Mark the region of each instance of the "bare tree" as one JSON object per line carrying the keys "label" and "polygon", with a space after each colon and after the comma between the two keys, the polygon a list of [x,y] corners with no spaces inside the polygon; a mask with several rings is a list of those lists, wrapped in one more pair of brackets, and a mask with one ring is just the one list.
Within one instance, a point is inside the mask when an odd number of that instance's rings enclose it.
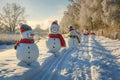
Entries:
{"label": "bare tree", "polygon": [[24,22],[25,22],[25,8],[15,3],[9,4],[8,2],[3,8],[1,13],[0,14],[0,25],[2,25],[6,31],[15,32],[16,26],[19,24],[17,23]]}

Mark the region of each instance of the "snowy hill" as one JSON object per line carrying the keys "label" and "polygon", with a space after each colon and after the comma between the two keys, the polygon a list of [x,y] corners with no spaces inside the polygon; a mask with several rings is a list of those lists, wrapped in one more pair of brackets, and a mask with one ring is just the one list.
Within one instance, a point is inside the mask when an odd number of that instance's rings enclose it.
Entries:
{"label": "snowy hill", "polygon": [[81,43],[78,49],[71,49],[65,48],[67,49],[62,49],[58,54],[60,55],[56,57],[50,53],[47,53],[47,49],[45,45],[45,40],[41,40],[37,45],[39,46],[40,54],[38,61],[39,62],[35,62],[30,66],[29,66],[20,62],[17,60],[16,55],[16,51],[13,49],[0,50],[0,55],[1,53],[0,60],[0,80],[120,80],[120,41],[108,39],[109,38],[100,37],[96,37],[96,40],[89,38],[89,40],[86,44],[83,40]]}

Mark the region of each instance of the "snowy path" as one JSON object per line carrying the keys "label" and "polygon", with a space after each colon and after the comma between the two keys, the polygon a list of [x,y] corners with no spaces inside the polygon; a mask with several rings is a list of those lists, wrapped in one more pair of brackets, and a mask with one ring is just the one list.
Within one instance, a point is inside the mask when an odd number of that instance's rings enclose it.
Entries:
{"label": "snowy path", "polygon": [[[102,43],[97,40],[93,40],[92,42],[91,40],[91,47],[92,45],[91,51],[92,55],[91,60],[91,72],[93,76],[92,75],[92,80],[120,80],[120,66],[117,60],[115,55],[113,55],[114,53],[110,50],[112,49],[108,50],[105,46],[104,47]],[[109,41],[105,41],[110,45],[107,47],[111,47],[113,46],[114,49],[114,45],[117,45],[113,43],[115,42],[113,41],[112,40],[113,44],[111,42],[111,40],[107,40]]]}
{"label": "snowy path", "polygon": [[104,46],[102,46],[100,42],[96,40],[92,40],[91,37],[88,42],[82,42],[78,49],[68,50],[60,56],[59,57],[54,59],[46,65],[43,66],[39,72],[32,80],[119,80],[120,78],[120,77],[117,76],[120,75],[118,63],[117,65],[114,60],[115,57],[111,55],[110,51],[105,49]]}
{"label": "snowy path", "polygon": [[[66,57],[71,53],[75,51],[74,49],[70,49],[66,51],[64,50],[65,51],[61,52],[61,55],[57,57],[53,57],[53,58],[49,63],[47,60],[47,64],[42,66],[41,70],[40,71],[37,76],[38,77],[36,77],[32,80],[39,80],[37,79],[44,80],[49,80],[47,79],[51,80],[49,79],[54,80],[57,79],[53,77],[56,77],[60,74],[58,74],[61,66],[63,63],[67,58]],[[43,73],[44,73],[44,74],[43,75]],[[53,78],[54,78],[55,79],[53,79]]]}
{"label": "snowy path", "polygon": [[[19,60],[16,59],[15,55],[15,51],[12,49],[0,52],[2,53],[0,54],[5,54],[0,56],[0,80],[120,80],[120,41],[108,39],[103,37],[96,37],[96,40],[89,38],[88,42],[81,42],[80,46],[76,49],[65,49],[61,50],[60,55],[56,57],[49,53],[46,53],[47,49],[46,50],[45,46],[39,47],[40,51],[39,63],[31,65],[31,66],[20,65]],[[41,41],[38,45],[42,46],[40,45],[45,41]],[[13,55],[8,55],[11,54]],[[4,65],[5,64],[7,65]]]}

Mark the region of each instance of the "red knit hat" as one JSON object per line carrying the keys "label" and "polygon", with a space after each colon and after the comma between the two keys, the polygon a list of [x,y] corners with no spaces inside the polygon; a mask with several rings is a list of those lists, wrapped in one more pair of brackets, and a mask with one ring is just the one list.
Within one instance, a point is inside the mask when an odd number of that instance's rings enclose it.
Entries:
{"label": "red knit hat", "polygon": [[19,25],[20,27],[21,33],[26,32],[24,31],[32,30],[32,29],[29,25],[20,23]]}
{"label": "red knit hat", "polygon": [[52,25],[55,25],[53,24],[58,25],[58,21],[56,20],[52,22]]}

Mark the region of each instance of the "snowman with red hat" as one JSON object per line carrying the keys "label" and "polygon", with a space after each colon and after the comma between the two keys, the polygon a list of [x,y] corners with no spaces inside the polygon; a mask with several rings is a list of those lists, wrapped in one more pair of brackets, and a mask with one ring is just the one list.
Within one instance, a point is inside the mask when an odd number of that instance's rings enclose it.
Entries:
{"label": "snowman with red hat", "polygon": [[68,43],[69,48],[77,48],[79,43],[80,43],[80,39],[79,39],[77,31],[72,27],[74,26],[69,26],[68,29],[69,29],[69,33],[68,38],[69,36]]}
{"label": "snowman with red hat", "polygon": [[53,21],[50,27],[50,33],[48,34],[48,38],[46,42],[46,45],[49,50],[49,52],[51,52],[55,54],[62,48],[60,47],[66,47],[66,44],[64,39],[60,33],[59,32],[60,27],[57,22],[58,21]]}
{"label": "snowman with red hat", "polygon": [[19,24],[22,37],[15,45],[14,48],[16,49],[17,53],[17,55],[16,55],[19,60],[23,62],[24,62],[29,65],[30,64],[35,61],[36,61],[39,56],[39,51],[37,46],[34,42],[33,35],[34,37],[34,34],[30,26],[25,24],[19,23],[21,24]]}
{"label": "snowman with red hat", "polygon": [[94,39],[95,39],[95,35],[96,35],[94,31],[95,30],[91,30],[91,38]]}

